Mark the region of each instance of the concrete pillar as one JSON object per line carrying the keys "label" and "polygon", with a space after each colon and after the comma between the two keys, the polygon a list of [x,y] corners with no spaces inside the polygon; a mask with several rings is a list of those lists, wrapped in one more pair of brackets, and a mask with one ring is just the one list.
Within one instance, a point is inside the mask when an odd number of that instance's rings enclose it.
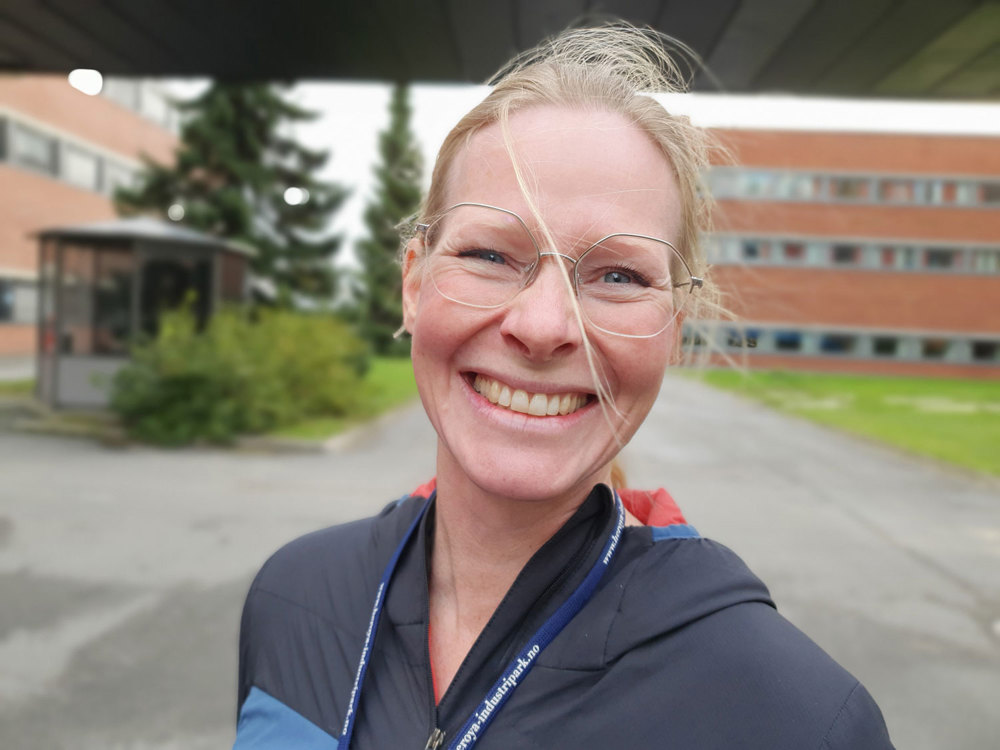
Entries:
{"label": "concrete pillar", "polygon": [[971,342],[967,339],[954,339],[950,341],[945,357],[946,361],[956,363],[969,363],[972,359],[972,351]]}
{"label": "concrete pillar", "polygon": [[820,352],[819,342],[820,344],[820,333],[813,331],[802,331],[802,335],[800,353],[808,355],[818,355]]}
{"label": "concrete pillar", "polygon": [[861,333],[856,335],[854,350],[852,354],[853,356],[865,358],[871,358],[874,356],[873,345],[873,335],[865,333]]}

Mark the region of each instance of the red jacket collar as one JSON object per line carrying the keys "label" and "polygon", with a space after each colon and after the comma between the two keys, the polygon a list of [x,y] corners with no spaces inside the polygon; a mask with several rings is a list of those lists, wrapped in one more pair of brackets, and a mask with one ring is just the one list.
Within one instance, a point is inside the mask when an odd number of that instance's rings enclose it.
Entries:
{"label": "red jacket collar", "polygon": [[[644,524],[651,526],[665,526],[687,523],[681,511],[671,496],[665,489],[661,488],[651,491],[622,488],[617,491],[627,511]],[[436,478],[432,478],[409,494],[412,496],[429,497],[436,487]]]}

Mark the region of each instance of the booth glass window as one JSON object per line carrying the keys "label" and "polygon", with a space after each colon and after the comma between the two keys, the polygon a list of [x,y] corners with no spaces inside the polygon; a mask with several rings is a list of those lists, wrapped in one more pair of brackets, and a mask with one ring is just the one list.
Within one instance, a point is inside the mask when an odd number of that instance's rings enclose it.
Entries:
{"label": "booth glass window", "polygon": [[220,297],[223,302],[242,302],[245,298],[245,279],[246,259],[241,256],[228,252],[223,252],[219,256],[221,273],[220,288]]}
{"label": "booth glass window", "polygon": [[57,268],[56,263],[56,246],[52,240],[44,240],[41,246],[39,260],[38,292],[39,296],[39,314],[41,318],[43,343],[47,339],[50,345],[42,347],[44,351],[49,352],[53,351],[55,316],[55,281]]}
{"label": "booth glass window", "polygon": [[39,323],[37,379],[38,394],[44,400],[51,402],[54,397],[56,324],[55,315],[55,283],[57,267],[56,254],[56,243],[52,240],[43,240],[40,248],[38,284],[39,303],[38,307]]}
{"label": "booth glass window", "polygon": [[60,278],[58,307],[60,327],[57,344],[59,353],[69,355],[125,355],[128,350],[132,294],[133,256],[128,249],[70,246],[63,247]]}
{"label": "booth glass window", "polygon": [[212,300],[211,294],[212,262],[208,257],[160,257],[149,258],[142,266],[141,320],[142,332],[155,337],[159,329],[159,318],[162,313],[180,307],[190,299],[192,311],[195,315],[200,330],[207,322]]}
{"label": "booth glass window", "polygon": [[94,354],[127,355],[131,329],[130,323],[133,286],[134,255],[129,249],[105,249],[98,252],[94,296]]}
{"label": "booth glass window", "polygon": [[94,289],[96,255],[92,249],[76,246],[63,246],[62,259],[58,293],[58,307],[60,323],[57,346],[60,354],[84,355],[93,353],[93,341]]}

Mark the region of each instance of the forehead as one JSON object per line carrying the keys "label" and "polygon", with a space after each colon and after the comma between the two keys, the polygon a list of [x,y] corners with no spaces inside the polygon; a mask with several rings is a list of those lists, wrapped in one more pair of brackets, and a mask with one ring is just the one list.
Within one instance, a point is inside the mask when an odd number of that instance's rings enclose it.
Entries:
{"label": "forehead", "polygon": [[514,169],[511,153],[517,160],[524,186],[529,190],[548,229],[559,238],[581,239],[621,231],[648,234],[675,242],[680,231],[681,207],[675,176],[667,159],[646,133],[617,113],[547,106],[530,108],[512,115],[509,122],[509,147],[497,122],[476,132],[458,155],[450,171],[446,194],[446,206],[461,202],[480,202],[517,212],[531,228],[537,225]]}

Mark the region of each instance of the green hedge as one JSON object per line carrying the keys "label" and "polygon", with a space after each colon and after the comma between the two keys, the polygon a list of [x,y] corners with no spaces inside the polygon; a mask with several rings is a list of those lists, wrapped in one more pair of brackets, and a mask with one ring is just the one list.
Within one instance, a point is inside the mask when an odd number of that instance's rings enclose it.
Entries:
{"label": "green hedge", "polygon": [[240,307],[220,310],[200,333],[190,308],[169,312],[162,317],[157,338],[133,347],[132,362],[117,374],[112,383],[111,404],[133,437],[161,444],[179,445],[199,440],[221,443],[231,442],[238,434],[264,432],[313,416],[339,416],[347,414],[356,400],[367,363],[367,349],[345,324],[328,316],[306,315],[285,311],[258,311],[252,314]]}

